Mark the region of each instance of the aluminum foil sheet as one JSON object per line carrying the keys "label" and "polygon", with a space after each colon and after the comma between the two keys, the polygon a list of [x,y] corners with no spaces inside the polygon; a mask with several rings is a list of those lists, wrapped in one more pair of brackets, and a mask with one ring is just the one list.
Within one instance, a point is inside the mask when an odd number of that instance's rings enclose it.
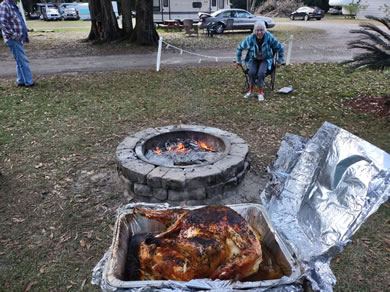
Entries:
{"label": "aluminum foil sheet", "polygon": [[323,291],[332,291],[336,280],[330,268],[330,262],[335,253],[341,252],[343,248],[365,220],[378,209],[381,204],[387,201],[390,193],[390,155],[369,143],[336,126],[325,122],[312,139],[308,140],[290,134],[286,135],[277,154],[277,158],[270,169],[271,179],[261,195],[262,204],[267,210],[271,220],[279,234],[290,248],[304,270],[305,277],[310,280],[313,289]]}

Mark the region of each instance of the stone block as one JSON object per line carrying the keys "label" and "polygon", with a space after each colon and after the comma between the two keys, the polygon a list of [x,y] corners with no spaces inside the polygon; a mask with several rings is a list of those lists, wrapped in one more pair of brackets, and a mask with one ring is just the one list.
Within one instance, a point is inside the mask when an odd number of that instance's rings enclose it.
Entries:
{"label": "stone block", "polygon": [[136,154],[133,149],[122,149],[116,151],[116,163],[118,164],[122,164],[126,161],[135,160],[139,158],[136,155]]}
{"label": "stone block", "polygon": [[154,165],[150,164],[148,164],[140,160],[132,160],[128,161],[125,161],[120,167],[119,165],[120,170],[123,174],[126,177],[130,180],[135,183],[140,183],[145,184],[146,182],[146,178],[147,174],[151,172],[155,167]]}
{"label": "stone block", "polygon": [[158,166],[149,173],[148,174],[146,178],[147,182],[147,184],[153,188],[161,188],[162,186],[162,177],[168,172],[170,168],[162,167],[163,166]]}
{"label": "stone block", "polygon": [[221,171],[218,167],[211,165],[206,165],[204,166],[196,167],[192,168],[188,168],[184,169],[185,175],[185,183],[186,187],[191,189],[194,188],[202,187],[210,185],[214,185],[222,181]]}
{"label": "stone block", "polygon": [[135,183],[134,186],[134,191],[135,195],[140,196],[151,197],[153,196],[152,189],[152,188],[144,184]]}
{"label": "stone block", "polygon": [[170,189],[180,191],[185,189],[185,174],[182,168],[170,168],[162,178],[162,187],[165,189]]}
{"label": "stone block", "polygon": [[132,136],[128,136],[130,137],[127,137],[118,145],[116,150],[118,151],[121,150],[134,150],[134,149],[136,145],[139,140],[139,138]]}
{"label": "stone block", "polygon": [[162,201],[166,201],[168,197],[168,191],[166,189],[158,188],[153,188],[152,193],[153,191],[153,197],[154,197]]}
{"label": "stone block", "polygon": [[236,177],[237,174],[243,170],[245,165],[245,161],[241,158],[237,156],[235,156],[227,155],[225,158],[214,163],[214,166],[218,167],[221,171],[223,176],[224,181],[226,181],[233,177]]}
{"label": "stone block", "polygon": [[245,159],[247,157],[249,149],[247,144],[232,144],[230,149],[230,153],[229,154],[233,156],[237,156],[241,158],[241,159]]}

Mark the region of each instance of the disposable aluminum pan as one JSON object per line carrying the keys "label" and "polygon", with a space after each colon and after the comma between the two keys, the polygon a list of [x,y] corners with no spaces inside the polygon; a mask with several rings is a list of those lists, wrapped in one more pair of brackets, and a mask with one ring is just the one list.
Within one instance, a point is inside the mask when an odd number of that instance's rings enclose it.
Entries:
{"label": "disposable aluminum pan", "polygon": [[[234,289],[238,290],[255,288],[264,288],[295,283],[301,277],[301,272],[296,262],[288,249],[280,239],[272,226],[264,208],[258,204],[246,204],[228,205],[234,210],[242,216],[261,236],[261,241],[263,252],[263,264],[260,265],[259,272],[249,277],[246,281],[236,282],[206,279],[196,279],[188,282],[170,281],[125,281],[125,269],[127,257],[128,243],[131,236],[138,234],[161,232],[165,230],[165,226],[156,221],[132,212],[135,206],[153,209],[170,209],[169,205],[160,205],[140,203],[137,204],[130,204],[121,209],[116,224],[112,246],[102,277],[104,278],[105,285],[104,289],[110,291],[116,288],[128,291],[140,291],[139,289],[144,287],[155,288],[169,287],[170,289],[183,291],[189,289]],[[271,269],[273,274],[280,273],[280,278],[269,280],[263,280],[268,277]],[[195,206],[185,208],[190,210],[202,207],[200,206]],[[257,292],[262,290],[256,289]]]}

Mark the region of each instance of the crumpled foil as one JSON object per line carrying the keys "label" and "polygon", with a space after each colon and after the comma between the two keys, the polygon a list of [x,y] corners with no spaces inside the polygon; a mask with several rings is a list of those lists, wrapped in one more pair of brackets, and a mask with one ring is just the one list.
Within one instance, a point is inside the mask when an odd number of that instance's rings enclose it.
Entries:
{"label": "crumpled foil", "polygon": [[380,205],[388,200],[390,192],[390,155],[380,149],[356,136],[326,121],[311,140],[290,134],[286,135],[277,154],[277,158],[270,170],[271,178],[261,195],[262,204],[267,210],[272,223],[284,241],[290,248],[304,270],[305,277],[310,280],[313,289],[321,291],[332,291],[336,280],[330,268],[330,261],[335,254],[341,252],[344,247],[366,219],[378,209]]}
{"label": "crumpled foil", "polygon": [[[320,291],[332,291],[336,280],[330,268],[330,261],[335,254],[341,252],[343,248],[365,220],[378,209],[381,204],[387,201],[390,191],[390,155],[369,143],[326,121],[311,140],[291,134],[286,134],[277,153],[277,157],[268,170],[272,177],[260,195],[261,200],[276,233],[296,260],[302,271],[302,276],[296,282],[283,285],[283,280],[274,286],[248,288],[244,291],[265,291],[294,292],[303,291],[303,278],[308,279],[313,289]],[[100,285],[102,291],[133,292],[160,291],[237,291],[235,284],[224,281],[195,280],[182,284],[176,281],[165,281],[158,287],[147,287],[124,289],[110,286],[106,281],[105,275],[111,251],[111,247],[95,267],[92,276],[92,284]],[[118,217],[124,210],[118,209]]]}

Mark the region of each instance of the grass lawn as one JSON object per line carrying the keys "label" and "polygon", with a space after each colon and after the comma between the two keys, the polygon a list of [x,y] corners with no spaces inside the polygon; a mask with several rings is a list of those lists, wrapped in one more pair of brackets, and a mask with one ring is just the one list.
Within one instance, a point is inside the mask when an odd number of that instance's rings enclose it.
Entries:
{"label": "grass lawn", "polygon": [[[249,143],[253,172],[265,176],[266,168],[275,156],[282,138],[288,132],[310,138],[325,121],[330,121],[390,153],[390,120],[357,111],[346,105],[347,101],[362,96],[381,96],[389,93],[390,71],[380,72],[364,71],[346,75],[343,67],[333,64],[302,64],[281,67],[278,72],[276,88],[292,85],[295,90],[288,95],[270,94],[261,105],[255,100],[244,100],[242,72],[234,66],[164,69],[160,72],[146,70],[42,76],[38,77],[39,87],[31,89],[15,87],[15,79],[0,79],[0,118],[1,122],[0,143],[0,197],[0,291],[7,291],[77,291],[99,291],[99,288],[90,284],[92,269],[111,244],[116,209],[127,202],[122,188],[116,179],[115,148],[129,133],[147,128],[175,124],[198,124],[211,126],[236,133]],[[388,201],[364,224],[340,256],[333,259],[332,268],[337,278],[336,291],[389,291],[390,275],[390,206]]]}

